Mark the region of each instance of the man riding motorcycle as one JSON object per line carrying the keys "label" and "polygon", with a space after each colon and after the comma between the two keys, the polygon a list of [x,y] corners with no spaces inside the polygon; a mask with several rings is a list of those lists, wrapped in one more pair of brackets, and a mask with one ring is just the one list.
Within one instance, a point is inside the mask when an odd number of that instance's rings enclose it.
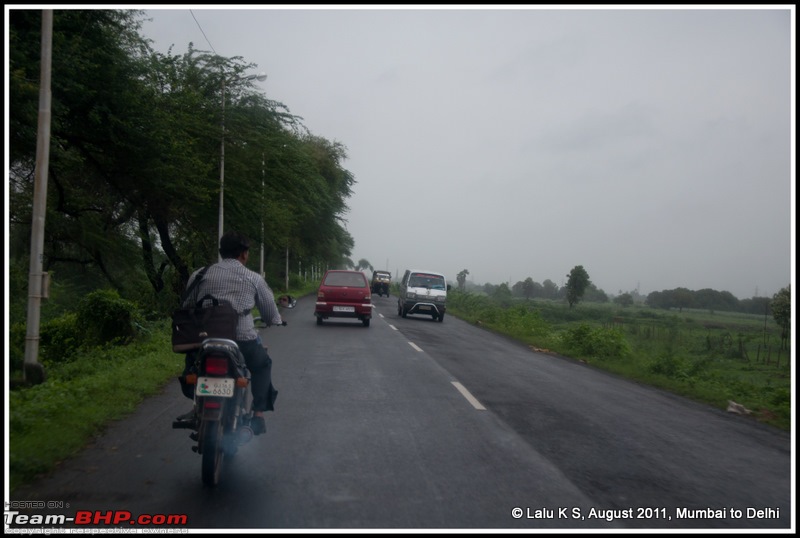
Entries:
{"label": "man riding motorcycle", "polygon": [[[232,305],[239,314],[235,340],[244,358],[251,375],[254,417],[250,423],[255,435],[266,433],[266,427],[263,412],[274,410],[274,405],[278,392],[272,384],[271,371],[272,362],[255,327],[251,311],[257,307],[263,321],[270,325],[284,325],[272,291],[260,274],[245,267],[249,256],[249,239],[237,232],[227,232],[220,239],[219,251],[222,259],[217,263],[209,266],[191,294],[185,298],[183,306],[187,307],[195,304],[199,298],[208,295]],[[188,352],[184,377],[194,366],[194,352]],[[179,417],[178,421],[195,421],[195,408],[188,413]],[[193,389],[182,383],[186,397],[193,398]],[[187,284],[188,290],[201,269],[191,275]]]}

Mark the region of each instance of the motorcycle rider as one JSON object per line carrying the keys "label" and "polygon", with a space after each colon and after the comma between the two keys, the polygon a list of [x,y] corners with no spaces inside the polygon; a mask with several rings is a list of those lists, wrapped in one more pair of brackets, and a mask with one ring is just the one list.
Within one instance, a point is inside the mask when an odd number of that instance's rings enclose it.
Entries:
{"label": "motorcycle rider", "polygon": [[[271,373],[272,360],[255,328],[252,313],[253,307],[258,308],[262,320],[271,325],[280,325],[284,324],[275,302],[274,294],[263,277],[245,266],[249,257],[249,240],[243,234],[233,231],[224,234],[220,240],[219,251],[221,258],[219,262],[209,266],[205,274],[193,293],[185,299],[183,306],[188,307],[207,294],[231,304],[239,314],[235,340],[244,357],[251,376],[254,416],[250,424],[255,434],[264,434],[266,429],[263,412],[274,410],[274,403],[278,393],[272,384]],[[181,416],[177,420],[195,420],[195,409]],[[190,275],[187,287],[191,286],[200,269]],[[187,354],[187,369],[194,360]]]}

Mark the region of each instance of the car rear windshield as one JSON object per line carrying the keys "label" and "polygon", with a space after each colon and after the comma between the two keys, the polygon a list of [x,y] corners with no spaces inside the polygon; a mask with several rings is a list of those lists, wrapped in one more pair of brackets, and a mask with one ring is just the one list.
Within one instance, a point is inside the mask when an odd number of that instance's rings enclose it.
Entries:
{"label": "car rear windshield", "polygon": [[328,286],[364,287],[367,287],[365,277],[359,273],[328,273],[325,279],[324,284]]}

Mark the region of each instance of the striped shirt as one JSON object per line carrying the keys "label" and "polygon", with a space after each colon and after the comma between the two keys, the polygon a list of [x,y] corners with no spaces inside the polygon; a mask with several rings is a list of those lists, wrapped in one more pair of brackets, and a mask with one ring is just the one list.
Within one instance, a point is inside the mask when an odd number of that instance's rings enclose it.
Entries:
{"label": "striped shirt", "polygon": [[[184,302],[183,307],[189,307],[206,295],[210,295],[222,302],[230,303],[239,314],[236,335],[237,340],[255,340],[258,336],[254,326],[252,310],[257,307],[262,320],[272,325],[282,324],[282,320],[271,289],[260,275],[244,266],[241,262],[233,258],[226,258],[210,266],[197,287]],[[190,276],[187,287],[191,285],[200,270],[199,268]]]}

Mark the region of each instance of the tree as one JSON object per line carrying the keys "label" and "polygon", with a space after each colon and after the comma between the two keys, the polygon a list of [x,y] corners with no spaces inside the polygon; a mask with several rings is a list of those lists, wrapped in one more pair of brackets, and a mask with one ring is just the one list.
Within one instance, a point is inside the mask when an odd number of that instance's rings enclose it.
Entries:
{"label": "tree", "polygon": [[622,306],[622,307],[626,307],[630,306],[634,303],[633,296],[629,293],[626,292],[619,295],[614,298],[613,302]]}
{"label": "tree", "polygon": [[[44,270],[57,275],[60,282],[80,286],[80,295],[110,285],[124,297],[154,298],[167,311],[181,291],[191,271],[217,257],[222,81],[240,77],[254,67],[239,57],[227,58],[190,48],[181,55],[155,53],[139,34],[141,12],[125,10],[57,10],[54,14],[51,149]],[[336,266],[350,257],[354,242],[343,220],[355,178],[342,166],[347,157],[344,145],[310,134],[283,104],[265,98],[249,83],[225,85],[225,149],[226,155],[225,228],[239,230],[264,247],[267,274],[271,265],[283,269],[287,248],[307,266]],[[11,10],[9,18],[9,134],[9,243],[12,262],[24,266],[31,226],[31,204],[36,153],[38,86],[40,57],[41,10]]]}
{"label": "tree", "polygon": [[512,299],[512,294],[510,289],[506,283],[502,283],[493,290],[492,295],[493,298],[503,304],[506,305],[510,304]]}
{"label": "tree", "polygon": [[535,288],[535,284],[531,277],[527,277],[522,285],[522,289],[524,297],[528,300],[534,295]]}
{"label": "tree", "polygon": [[368,260],[362,258],[358,262],[355,267],[355,270],[363,271],[364,270],[369,269],[369,271],[373,271],[373,267],[368,261]]}
{"label": "tree", "polygon": [[589,302],[606,303],[610,300],[607,295],[602,289],[598,289],[593,283],[589,283],[584,293],[584,300]]}
{"label": "tree", "polygon": [[558,298],[559,286],[549,279],[547,279],[542,282],[543,292],[542,297],[549,299],[554,299]]}
{"label": "tree", "polygon": [[671,303],[670,307],[678,307],[680,313],[683,308],[690,308],[694,306],[694,293],[689,289],[680,287],[682,288],[677,288],[667,293],[671,296]]}
{"label": "tree", "polygon": [[460,291],[464,291],[466,279],[466,277],[469,273],[468,269],[464,269],[457,274],[457,279],[458,287]]}
{"label": "tree", "polygon": [[570,308],[571,308],[580,301],[587,288],[591,283],[587,272],[582,265],[576,265],[567,276],[568,277],[568,281],[566,285],[566,295]]}
{"label": "tree", "polygon": [[791,321],[791,299],[790,286],[787,286],[774,295],[770,304],[773,314],[775,320],[781,328],[781,349],[786,349],[788,340]]}
{"label": "tree", "polygon": [[[166,189],[156,177],[148,185],[152,164],[160,158],[158,147],[165,144],[152,134],[160,131],[158,105],[154,106],[145,76],[146,67],[136,56],[145,46],[137,33],[136,12],[120,10],[58,10],[54,13],[52,93],[53,97],[47,226],[45,230],[44,270],[51,272],[58,265],[60,277],[73,276],[76,282],[104,282],[135,295],[146,274],[156,289],[163,284],[159,274],[148,271],[130,271],[132,265],[138,268],[150,245],[138,238],[137,216],[142,208],[135,192],[149,192],[164,199]],[[10,95],[11,169],[9,174],[12,194],[9,207],[12,235],[30,237],[29,199],[35,158],[36,122],[29,112],[36,109],[38,87],[28,81],[38,80],[41,10],[13,10],[11,14],[11,70]]]}

